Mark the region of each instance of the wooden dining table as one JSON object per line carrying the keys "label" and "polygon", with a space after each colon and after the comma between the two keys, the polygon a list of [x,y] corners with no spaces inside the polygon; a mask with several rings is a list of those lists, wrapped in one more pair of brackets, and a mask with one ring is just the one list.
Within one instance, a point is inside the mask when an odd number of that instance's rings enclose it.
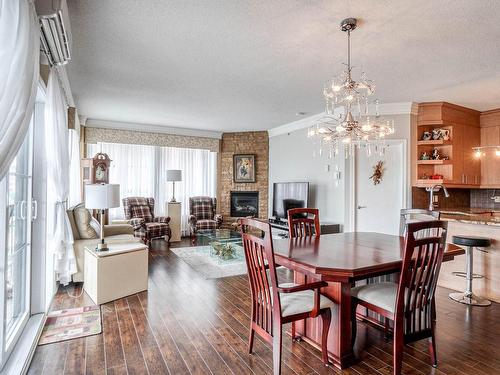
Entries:
{"label": "wooden dining table", "polygon": [[[404,237],[393,235],[369,232],[351,232],[292,239],[273,239],[275,258],[277,263],[295,272],[295,282],[300,284],[313,279],[326,281],[329,285],[321,289],[322,293],[334,301],[336,305],[332,310],[332,319],[329,332],[328,343],[328,348],[330,359],[335,366],[341,369],[346,368],[354,363],[355,359],[351,345],[351,286],[356,281],[401,271],[404,249]],[[321,340],[321,319],[315,317],[296,324],[296,334],[314,346],[319,348]],[[447,244],[443,261],[451,261],[456,256],[464,253],[463,249],[451,244]]]}

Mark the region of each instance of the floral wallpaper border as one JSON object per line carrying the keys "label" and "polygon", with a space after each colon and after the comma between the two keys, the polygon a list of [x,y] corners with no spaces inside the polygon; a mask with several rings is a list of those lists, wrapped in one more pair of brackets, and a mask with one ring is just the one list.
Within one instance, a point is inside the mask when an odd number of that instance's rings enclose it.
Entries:
{"label": "floral wallpaper border", "polygon": [[206,149],[215,152],[219,152],[219,139],[204,137],[189,136],[149,132],[145,132],[126,130],[103,128],[85,127],[85,143],[107,142],[112,143],[138,144],[165,147],[191,148],[198,149]]}

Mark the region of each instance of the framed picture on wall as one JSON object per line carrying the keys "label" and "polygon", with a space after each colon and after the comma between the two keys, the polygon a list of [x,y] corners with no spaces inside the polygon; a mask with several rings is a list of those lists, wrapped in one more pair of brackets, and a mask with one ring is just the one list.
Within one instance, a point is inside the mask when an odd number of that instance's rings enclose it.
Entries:
{"label": "framed picture on wall", "polygon": [[238,154],[233,156],[233,177],[235,183],[251,183],[255,182],[256,178],[255,165],[255,154]]}

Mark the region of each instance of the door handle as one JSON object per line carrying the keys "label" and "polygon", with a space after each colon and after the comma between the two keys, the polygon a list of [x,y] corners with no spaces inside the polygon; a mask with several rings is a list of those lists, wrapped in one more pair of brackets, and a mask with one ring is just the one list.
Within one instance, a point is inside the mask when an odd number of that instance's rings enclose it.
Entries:
{"label": "door handle", "polygon": [[26,219],[26,215],[24,211],[25,211],[27,202],[23,200],[23,201],[20,202],[20,210],[19,215],[22,220],[24,220]]}
{"label": "door handle", "polygon": [[38,215],[38,204],[37,200],[33,200],[32,203],[32,220],[36,220]]}
{"label": "door handle", "polygon": [[368,208],[367,207],[367,206],[358,205],[357,208],[358,209]]}

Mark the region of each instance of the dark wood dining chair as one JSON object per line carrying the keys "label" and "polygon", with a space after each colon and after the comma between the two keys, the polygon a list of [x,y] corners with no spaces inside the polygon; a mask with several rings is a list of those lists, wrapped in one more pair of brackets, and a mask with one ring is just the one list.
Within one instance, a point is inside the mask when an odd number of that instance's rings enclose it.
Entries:
{"label": "dark wood dining chair", "polygon": [[[291,238],[302,238],[320,235],[319,209],[311,208],[292,208],[287,211],[288,220],[289,236]],[[307,276],[296,272],[294,272],[294,282],[302,284],[307,282]],[[292,322],[291,327],[291,336],[293,341],[301,341],[301,337],[296,335],[296,326],[295,322]]]}
{"label": "dark wood dining chair", "polygon": [[319,210],[314,208],[292,208],[287,211],[288,219],[289,237],[294,238],[310,236],[316,235],[320,235]]}
{"label": "dark wood dining chair", "polygon": [[[425,209],[408,208],[410,209],[400,209],[400,223],[399,236],[405,236],[407,227],[407,224],[417,222],[439,220],[439,211],[432,211]],[[358,318],[366,320],[376,325],[378,325],[383,322],[386,337],[389,337],[390,331],[390,327],[389,320],[371,312],[365,316],[358,314]],[[395,273],[387,274],[370,278],[366,280],[366,284],[370,284],[382,282],[398,282],[400,275],[399,271]],[[429,235],[429,233],[423,233],[423,232],[418,235]]]}
{"label": "dark wood dining chair", "polygon": [[435,335],[435,302],[434,295],[445,248],[447,223],[443,221],[429,221],[408,224],[406,230],[402,269],[400,275],[399,284],[391,282],[383,282],[355,287],[351,289],[352,303],[352,320],[351,324],[352,332],[351,340],[354,346],[356,335],[356,308],[359,304],[394,322],[393,355],[394,374],[399,375],[401,373],[404,344],[423,339],[429,338],[429,349],[432,365],[437,367],[437,361]]}
{"label": "dark wood dining chair", "polygon": [[273,374],[279,375],[281,371],[282,325],[298,320],[322,316],[322,357],[324,364],[328,366],[327,338],[331,320],[331,309],[334,305],[333,301],[320,294],[320,288],[328,285],[323,281],[299,285],[288,283],[279,285],[276,270],[270,224],[253,219],[245,218],[238,221],[241,225],[242,238],[246,261],[252,301],[252,306],[248,348],[250,355],[252,352],[255,332],[273,347]]}

